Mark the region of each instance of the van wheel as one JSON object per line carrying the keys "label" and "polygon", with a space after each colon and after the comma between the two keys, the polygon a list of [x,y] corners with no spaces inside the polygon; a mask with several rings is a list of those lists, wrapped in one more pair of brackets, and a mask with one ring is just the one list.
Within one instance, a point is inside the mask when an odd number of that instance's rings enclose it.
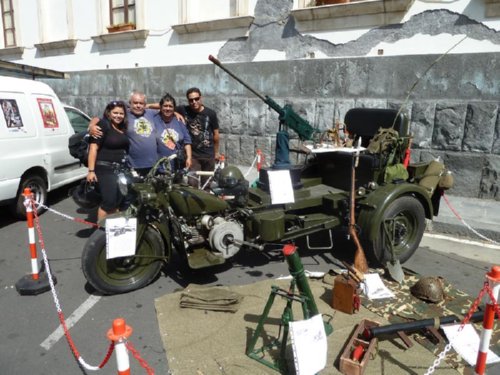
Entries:
{"label": "van wheel", "polygon": [[[34,200],[38,203],[43,205],[47,205],[47,185],[43,178],[37,175],[28,175],[22,178],[18,192],[15,202],[11,205],[11,210],[16,217],[20,219],[26,219],[26,209],[24,205],[24,197],[23,192],[25,188],[30,188],[31,192],[32,190]],[[45,211],[45,209],[38,206],[37,209],[37,214],[39,215]]]}

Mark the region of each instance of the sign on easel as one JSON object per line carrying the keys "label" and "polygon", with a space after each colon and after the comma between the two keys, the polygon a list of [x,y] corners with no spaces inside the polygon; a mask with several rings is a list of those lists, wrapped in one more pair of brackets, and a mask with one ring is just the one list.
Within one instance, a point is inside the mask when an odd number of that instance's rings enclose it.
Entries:
{"label": "sign on easel", "polygon": [[294,356],[295,369],[297,375],[313,375],[325,368],[327,361],[327,340],[322,315],[319,314],[307,320],[293,321],[289,323],[291,339]]}
{"label": "sign on easel", "polygon": [[289,170],[284,169],[284,170],[268,170],[269,187],[271,196],[271,203],[275,204],[294,203],[294,193],[290,174]]}

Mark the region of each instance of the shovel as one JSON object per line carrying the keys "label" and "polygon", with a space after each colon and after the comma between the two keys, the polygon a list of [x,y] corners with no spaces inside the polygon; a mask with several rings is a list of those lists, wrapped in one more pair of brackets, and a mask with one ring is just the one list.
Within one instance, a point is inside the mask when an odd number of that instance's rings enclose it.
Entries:
{"label": "shovel", "polygon": [[390,247],[391,256],[391,260],[386,262],[386,268],[389,274],[392,279],[400,284],[404,281],[404,273],[402,267],[398,258],[397,258],[395,253],[393,240],[394,230],[391,231],[393,235],[389,232],[388,225],[390,225],[393,230],[394,226],[394,221],[392,220],[390,224],[386,220],[383,225],[385,234]]}

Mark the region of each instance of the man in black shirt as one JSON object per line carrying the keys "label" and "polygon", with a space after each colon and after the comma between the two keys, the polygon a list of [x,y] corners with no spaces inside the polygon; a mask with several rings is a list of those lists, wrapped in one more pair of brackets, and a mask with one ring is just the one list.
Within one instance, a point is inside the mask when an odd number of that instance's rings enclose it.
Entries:
{"label": "man in black shirt", "polygon": [[[187,106],[181,106],[176,109],[177,112],[184,116],[187,128],[190,134],[192,142],[192,163],[191,170],[196,171],[213,171],[215,167],[215,161],[219,159],[219,125],[216,113],[211,109],[203,105],[201,91],[197,87],[193,87],[187,90],[186,95],[189,105]],[[191,185],[196,186],[198,185],[197,181],[190,180]]]}

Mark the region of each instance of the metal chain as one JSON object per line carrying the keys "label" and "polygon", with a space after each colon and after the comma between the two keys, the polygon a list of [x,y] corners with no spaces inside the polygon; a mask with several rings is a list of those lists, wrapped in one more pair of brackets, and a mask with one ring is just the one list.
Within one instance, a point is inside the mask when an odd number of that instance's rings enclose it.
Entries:
{"label": "metal chain", "polygon": [[443,351],[439,353],[438,357],[434,360],[433,364],[432,364],[424,375],[428,375],[432,374],[435,370],[436,368],[445,357],[447,354],[452,348],[452,344],[450,343],[448,343],[445,347]]}
{"label": "metal chain", "polygon": [[[481,290],[478,296],[475,300],[464,319],[462,321],[457,331],[457,333],[461,331],[468,322],[469,322],[472,315],[477,309],[485,293],[489,290],[489,282],[485,281]],[[438,357],[434,361],[432,365],[427,370],[424,375],[429,375],[433,373],[437,367],[447,354],[452,348],[452,345],[450,341],[445,347],[443,351],[439,353]],[[488,292],[491,298],[492,294]]]}
{"label": "metal chain", "polygon": [[130,341],[126,341],[125,346],[126,344],[127,349],[131,352],[134,357],[139,363],[146,371],[148,375],[154,375],[154,369],[151,368],[148,364],[141,356],[139,352],[138,352]]}
{"label": "metal chain", "polygon": [[47,254],[45,250],[45,245],[39,219],[36,208],[36,202],[30,197],[30,202],[33,209],[35,226],[40,243],[43,260],[55,306],[58,314],[59,320],[64,332],[66,339],[75,358],[86,370],[97,371],[104,367],[109,360],[114,349],[114,342],[111,343],[103,360],[98,366],[94,366],[87,364],[83,358],[80,355],[66,325],[66,321],[58,298],[49,263]]}
{"label": "metal chain", "polygon": [[500,307],[497,302],[493,294],[493,291],[489,285],[489,282],[488,285],[485,287],[488,294],[495,310],[496,314],[500,320]]}

